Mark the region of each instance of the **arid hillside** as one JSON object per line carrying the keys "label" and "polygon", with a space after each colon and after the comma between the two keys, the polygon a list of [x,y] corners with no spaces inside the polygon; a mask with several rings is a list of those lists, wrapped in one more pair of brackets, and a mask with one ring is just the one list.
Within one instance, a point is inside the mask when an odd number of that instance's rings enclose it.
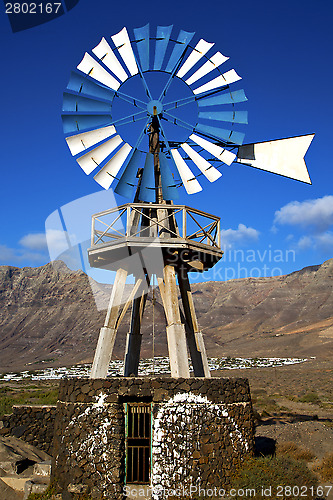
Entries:
{"label": "arid hillside", "polygon": [[[306,356],[328,357],[333,353],[333,258],[320,265],[312,266],[285,276],[269,278],[253,278],[196,284],[192,288],[200,326],[203,332],[209,356]],[[103,323],[105,311],[96,309],[95,296],[106,308],[111,287],[90,282],[84,272],[72,272],[61,262],[37,268],[18,268],[6,266],[0,266],[0,371],[28,370],[44,366],[59,366],[91,361],[96,344],[99,330]],[[157,299],[154,311],[155,324],[154,335],[155,356],[167,354],[164,316],[159,294],[155,291]],[[152,297],[149,293],[143,327],[143,355],[150,358],[153,352]],[[115,356],[122,359],[130,315],[128,311],[119,332],[115,347]]]}

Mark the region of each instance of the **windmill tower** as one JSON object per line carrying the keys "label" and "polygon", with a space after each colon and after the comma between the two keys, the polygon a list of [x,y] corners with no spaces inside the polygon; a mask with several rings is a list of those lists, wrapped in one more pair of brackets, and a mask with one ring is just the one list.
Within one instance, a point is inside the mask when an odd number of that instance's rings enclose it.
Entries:
{"label": "windmill tower", "polygon": [[[118,494],[124,482],[166,486],[188,481],[197,482],[204,476],[207,486],[228,480],[228,468],[237,464],[253,445],[253,428],[248,381],[213,379],[210,375],[204,343],[195,312],[188,273],[210,269],[222,258],[219,217],[176,203],[179,188],[183,186],[189,195],[202,191],[201,178],[213,182],[221,177],[224,166],[237,162],[310,184],[304,156],[314,135],[243,145],[244,135],[237,127],[247,123],[247,112],[235,109],[247,100],[244,90],[230,87],[241,79],[234,69],[223,71],[222,66],[228,59],[203,38],[193,44],[194,34],[181,30],[176,38],[172,37],[173,26],[159,26],[153,36],[147,26],[135,29],[132,40],[125,27],[108,42],[105,38],[84,57],[71,76],[64,96],[62,118],[67,145],[86,175],[96,171],[93,179],[106,190],[112,186],[118,195],[135,198],[133,202],[93,215],[91,245],[88,251],[90,266],[117,271],[104,325],[101,329],[92,368],[90,384],[80,394],[81,382],[65,382],[61,392],[66,412],[79,392],[81,404],[89,404],[82,416],[95,415],[89,424],[96,430],[80,443],[88,442],[112,421],[120,428],[123,421],[119,413],[121,405],[125,405],[124,429],[117,442],[125,442],[125,471],[123,467],[121,445],[100,465],[101,458],[109,454],[96,443],[88,449],[96,450],[91,462],[97,461],[100,473],[104,466],[106,479],[111,469],[115,471],[114,490]],[[164,308],[171,372],[171,379],[149,381],[141,379],[135,384],[140,359],[141,325],[149,287],[153,278],[157,280]],[[130,306],[132,310],[124,357],[124,379],[105,380],[118,328]],[[85,460],[74,447],[70,458],[57,461],[59,473]],[[136,281],[128,297],[124,298],[126,278],[132,274]],[[171,421],[173,436],[183,429],[171,449],[167,437]],[[70,444],[72,419],[59,433],[67,436]],[[89,488],[100,480],[81,472]],[[99,402],[93,404],[86,395],[101,390]],[[101,422],[104,400],[109,402],[107,419]],[[191,358],[195,377],[190,377],[187,351]],[[153,414],[151,425],[145,416],[140,420],[139,414]],[[104,491],[112,491],[109,480],[105,479]],[[62,440],[58,457],[66,454]],[[216,472],[215,479],[208,475],[208,469]],[[74,480],[70,472],[64,484]],[[133,132],[123,132],[123,125]],[[154,431],[148,437],[150,424]],[[178,302],[178,286],[182,305]],[[66,414],[62,411],[62,427]]]}
{"label": "windmill tower", "polygon": [[[207,56],[214,44],[201,39],[194,47],[189,44],[195,34],[181,30],[176,41],[171,39],[172,27],[157,27],[156,37],[150,37],[149,25],[134,30],[134,39],[131,43],[126,27],[112,38],[113,50],[104,38],[92,51],[96,58],[87,53],[72,75],[64,96],[63,120],[67,143],[82,169],[88,174],[102,166],[93,178],[107,190],[114,182],[116,194],[132,196],[133,186],[137,184],[134,202],[118,208],[127,212],[125,233],[121,236],[112,223],[101,234],[94,223],[109,214],[99,214],[93,217],[92,247],[88,250],[90,266],[101,268],[114,268],[123,255],[137,253],[139,248],[153,244],[163,255],[163,269],[149,271],[144,266],[140,271],[124,265],[118,269],[105,323],[101,330],[91,374],[92,379],[106,377],[117,330],[124,315],[121,311],[121,303],[127,275],[133,272],[136,282],[130,298],[133,303],[131,325],[127,341],[123,375],[138,374],[141,339],[140,327],[146,301],[145,285],[149,285],[152,273],[156,274],[161,294],[167,323],[167,336],[172,377],[189,377],[187,354],[188,347],[196,376],[210,376],[202,335],[198,327],[188,277],[192,262],[195,270],[203,271],[213,266],[222,256],[219,238],[219,219],[200,211],[200,218],[206,218],[206,224],[197,223],[196,233],[188,234],[186,227],[186,217],[195,218],[195,213],[184,206],[174,206],[173,202],[178,196],[177,185],[182,184],[190,195],[203,189],[187,163],[191,163],[212,183],[221,177],[221,171],[213,166],[212,158],[228,165],[234,161],[310,183],[303,157],[312,139],[312,135],[254,144],[242,145],[244,134],[235,129],[234,125],[247,123],[247,112],[235,110],[236,105],[247,100],[243,90],[230,91],[230,86],[241,79],[234,69],[222,73],[220,67],[229,59],[219,52]],[[130,126],[141,121],[136,142],[132,145],[123,141],[117,129],[124,125]],[[125,93],[126,81],[135,79],[143,88],[143,98]],[[114,120],[113,109],[117,100],[131,105],[131,113]],[[167,99],[175,81],[182,83],[188,92],[185,97]],[[151,73],[159,75],[164,84],[158,98],[147,77]],[[186,122],[186,107],[194,103],[198,111],[193,123]],[[183,234],[180,234],[175,214],[182,211]],[[177,276],[184,310],[184,315],[178,305]],[[216,126],[220,121],[231,124],[229,130]],[[172,143],[165,125],[173,124]],[[180,130],[186,130],[185,140],[176,140]],[[149,142],[142,145],[148,127]],[[182,112],[180,118],[172,112],[180,108]],[[154,58],[149,54],[155,41]],[[197,254],[197,262],[193,261],[193,254]],[[181,177],[178,184],[175,175]],[[127,300],[124,310],[130,305]]]}

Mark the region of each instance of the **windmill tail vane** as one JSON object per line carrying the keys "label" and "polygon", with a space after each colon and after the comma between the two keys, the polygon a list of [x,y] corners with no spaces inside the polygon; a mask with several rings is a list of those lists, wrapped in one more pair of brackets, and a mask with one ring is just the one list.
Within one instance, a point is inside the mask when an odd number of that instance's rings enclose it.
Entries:
{"label": "windmill tail vane", "polygon": [[[304,160],[304,156],[315,134],[243,145],[245,134],[237,128],[247,124],[247,111],[234,109],[248,100],[243,89],[229,89],[242,79],[233,68],[225,71],[221,67],[230,59],[214,49],[214,44],[201,39],[196,43],[192,43],[196,34],[180,30],[173,39],[173,26],[157,26],[153,33],[148,24],[134,30],[132,39],[125,27],[108,40],[103,37],[98,45],[86,53],[71,76],[64,94],[62,121],[67,144],[78,164],[87,175],[94,173],[94,180],[106,190],[114,183],[116,193],[131,199],[138,182],[138,168],[143,169],[138,199],[144,202],[156,202],[156,180],[150,151],[145,139],[147,131],[155,117],[155,128],[159,127],[160,139],[159,163],[163,200],[175,200],[179,197],[178,188],[182,184],[189,195],[203,190],[198,178],[202,176],[212,183],[221,177],[220,167],[224,164],[229,165],[233,163],[247,165],[304,182],[311,183]],[[120,104],[124,109],[123,116],[115,117],[114,109]],[[196,113],[186,120],[187,111],[191,105]],[[123,138],[120,131],[127,128],[130,139]],[[128,91],[128,83],[136,78],[137,84]],[[178,98],[174,91],[175,86],[182,91]],[[156,74],[159,79],[159,85],[154,85]],[[229,128],[223,128],[223,124],[229,124]],[[140,86],[140,90],[132,92]]]}

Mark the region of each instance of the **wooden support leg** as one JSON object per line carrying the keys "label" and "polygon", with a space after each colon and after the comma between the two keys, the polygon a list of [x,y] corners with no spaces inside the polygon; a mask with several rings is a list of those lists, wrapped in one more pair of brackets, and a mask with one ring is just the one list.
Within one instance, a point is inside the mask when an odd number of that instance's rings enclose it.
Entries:
{"label": "wooden support leg", "polygon": [[124,364],[124,376],[127,377],[133,374],[136,376],[138,375],[138,369],[140,358],[141,343],[142,339],[141,328],[141,324],[148,293],[144,289],[145,285],[144,281],[140,288],[138,297],[133,300],[130,331],[127,335]]}
{"label": "wooden support leg", "polygon": [[160,288],[167,320],[167,328],[166,326],[170,364],[171,372],[171,376],[176,378],[180,377],[189,378],[190,376],[186,340],[185,328],[181,321],[176,280],[174,267],[167,264],[164,268],[164,285],[161,279],[158,280]]}
{"label": "wooden support leg", "polygon": [[106,378],[115,340],[117,329],[117,322],[127,275],[127,270],[121,268],[117,271],[108,308],[104,325],[101,329],[90,376],[90,378]]}
{"label": "wooden support leg", "polygon": [[187,271],[181,268],[178,274],[178,282],[185,314],[186,324],[187,324],[186,333],[187,341],[193,367],[195,377],[211,377],[204,343],[202,333],[199,329],[191,291]]}

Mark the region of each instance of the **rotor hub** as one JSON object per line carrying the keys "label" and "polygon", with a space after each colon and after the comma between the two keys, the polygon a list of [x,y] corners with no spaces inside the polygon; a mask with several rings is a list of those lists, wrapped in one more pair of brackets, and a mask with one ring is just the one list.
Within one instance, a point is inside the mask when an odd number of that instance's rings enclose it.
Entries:
{"label": "rotor hub", "polygon": [[158,100],[151,100],[147,105],[147,109],[149,114],[152,116],[161,114],[163,110],[163,106],[161,102]]}

